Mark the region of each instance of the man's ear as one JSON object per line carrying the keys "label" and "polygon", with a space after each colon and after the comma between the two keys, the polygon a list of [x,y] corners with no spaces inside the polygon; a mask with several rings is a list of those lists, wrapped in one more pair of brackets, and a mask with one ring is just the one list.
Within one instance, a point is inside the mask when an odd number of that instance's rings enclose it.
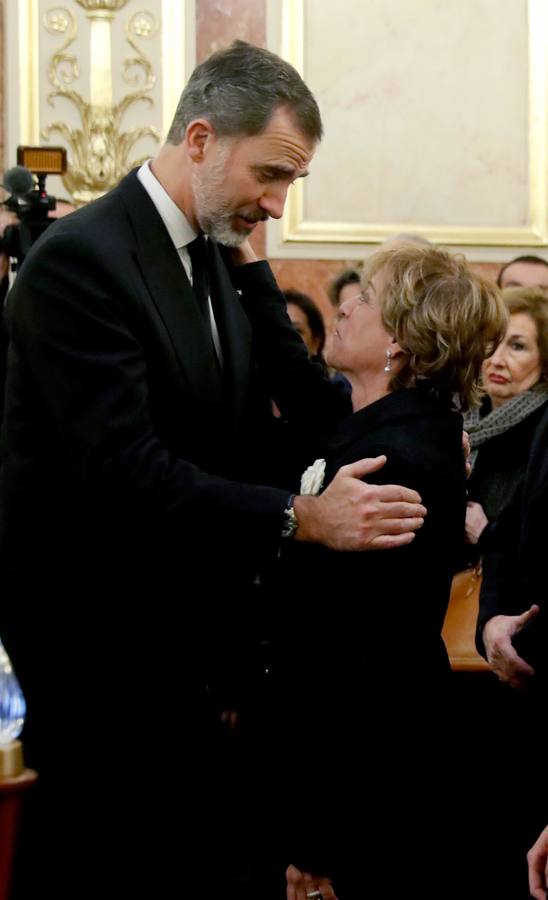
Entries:
{"label": "man's ear", "polygon": [[187,127],[185,135],[185,140],[187,144],[189,155],[194,162],[200,162],[205,156],[208,146],[215,141],[215,131],[210,122],[206,119],[194,119]]}

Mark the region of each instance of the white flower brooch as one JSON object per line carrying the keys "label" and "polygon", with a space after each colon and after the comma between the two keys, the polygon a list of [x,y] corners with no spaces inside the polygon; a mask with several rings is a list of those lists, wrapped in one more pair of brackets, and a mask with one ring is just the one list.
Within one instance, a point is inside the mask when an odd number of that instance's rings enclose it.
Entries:
{"label": "white flower brooch", "polygon": [[319,493],[322,487],[325,475],[326,459],[317,459],[314,463],[305,470],[301,478],[300,489],[300,494],[305,495],[315,495]]}

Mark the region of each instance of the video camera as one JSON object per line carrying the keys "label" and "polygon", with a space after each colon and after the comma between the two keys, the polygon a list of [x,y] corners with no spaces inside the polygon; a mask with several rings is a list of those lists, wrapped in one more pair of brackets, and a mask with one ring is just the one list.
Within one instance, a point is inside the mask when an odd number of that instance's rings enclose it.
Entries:
{"label": "video camera", "polygon": [[56,198],[47,194],[45,187],[45,181],[48,174],[63,174],[67,168],[66,149],[62,147],[45,148],[41,147],[19,146],[17,150],[17,165],[5,172],[3,186],[11,195],[1,204],[15,214],[19,220],[18,224],[7,226],[0,240],[0,252],[4,252],[13,260],[11,269],[16,270],[24,259],[33,244],[54,219],[48,213],[56,208]]}

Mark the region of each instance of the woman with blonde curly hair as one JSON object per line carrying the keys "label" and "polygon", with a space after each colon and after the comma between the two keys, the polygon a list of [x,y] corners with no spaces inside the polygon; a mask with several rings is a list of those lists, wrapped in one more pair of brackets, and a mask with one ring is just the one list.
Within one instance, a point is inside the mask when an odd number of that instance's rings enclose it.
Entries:
{"label": "woman with blonde curly hair", "polygon": [[[453,404],[465,409],[479,401],[481,368],[505,332],[507,317],[498,288],[470,271],[464,259],[436,249],[408,244],[375,253],[365,262],[360,289],[340,307],[327,362],[345,375],[352,387],[352,411],[325,443],[316,442],[318,459],[304,481],[312,492],[325,487],[340,468],[364,458],[384,456],[387,462],[366,480],[380,484],[403,484],[418,491],[427,510],[424,525],[407,546],[386,551],[342,552],[299,542],[299,527],[283,549],[272,593],[275,618],[268,671],[268,743],[277,762],[286,755],[289,779],[297,792],[295,815],[283,821],[286,835],[294,825],[296,850],[289,874],[288,898],[337,894],[340,900],[370,896],[392,896],[384,881],[392,859],[391,830],[396,819],[406,838],[397,848],[399,872],[416,884],[421,897],[451,898],[452,886],[436,880],[436,859],[442,867],[446,835],[441,825],[444,805],[436,773],[446,757],[449,739],[442,721],[448,698],[449,664],[441,633],[464,527],[466,492],[461,416]],[[272,297],[248,284],[247,310],[266,343],[273,337],[264,323]],[[356,813],[375,827],[359,848],[354,845]],[[284,405],[273,376],[270,388],[281,409]],[[333,874],[335,889],[314,873]],[[372,777],[380,784],[381,800],[370,789]],[[418,809],[425,827],[417,827]],[[266,346],[259,358],[270,359]]]}

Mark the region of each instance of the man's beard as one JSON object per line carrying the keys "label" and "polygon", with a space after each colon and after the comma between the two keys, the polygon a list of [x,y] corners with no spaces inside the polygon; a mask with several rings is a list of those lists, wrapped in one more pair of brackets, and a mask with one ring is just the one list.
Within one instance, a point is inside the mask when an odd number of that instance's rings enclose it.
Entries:
{"label": "man's beard", "polygon": [[[204,176],[198,167],[193,173],[192,184],[196,207],[196,218],[204,234],[221,244],[230,247],[235,247],[241,244],[249,235],[248,231],[240,231],[235,228],[233,223],[234,217],[240,213],[231,206],[228,201],[222,199],[223,191],[227,180],[226,163],[230,147],[226,147],[218,160]],[[266,217],[256,211],[252,212],[242,210],[241,214],[245,215],[249,220],[262,220]]]}

